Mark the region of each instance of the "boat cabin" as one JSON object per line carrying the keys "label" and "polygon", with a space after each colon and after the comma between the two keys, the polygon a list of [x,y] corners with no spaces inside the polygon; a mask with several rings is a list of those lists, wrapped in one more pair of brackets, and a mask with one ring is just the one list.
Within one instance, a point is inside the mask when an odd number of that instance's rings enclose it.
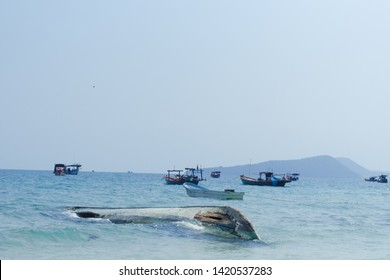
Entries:
{"label": "boat cabin", "polygon": [[53,173],[58,176],[65,175],[66,173],[66,169],[65,164],[55,164]]}
{"label": "boat cabin", "polygon": [[198,168],[185,168],[185,172],[186,171],[184,176],[193,180],[194,179],[198,181],[203,181],[203,170]]}
{"label": "boat cabin", "polygon": [[81,169],[81,164],[72,164],[70,165],[66,165],[66,174],[73,175],[77,175],[79,171],[80,167]]}
{"label": "boat cabin", "polygon": [[267,181],[271,180],[274,174],[272,173],[274,172],[261,172],[260,171],[258,180],[262,180]]}

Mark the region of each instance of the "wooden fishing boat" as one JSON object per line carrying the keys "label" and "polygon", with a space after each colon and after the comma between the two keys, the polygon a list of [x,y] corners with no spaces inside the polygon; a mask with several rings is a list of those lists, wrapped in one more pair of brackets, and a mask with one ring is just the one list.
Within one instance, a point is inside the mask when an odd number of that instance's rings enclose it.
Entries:
{"label": "wooden fishing boat", "polygon": [[175,169],[171,170],[167,170],[167,175],[164,176],[164,177],[166,184],[171,185],[181,185],[185,183],[186,182],[197,184],[201,181],[203,181],[203,170],[198,168],[185,168],[185,172],[186,173],[182,174],[183,170],[177,170]]}
{"label": "wooden fishing boat", "polygon": [[274,175],[273,172],[260,172],[259,174],[259,178],[256,179],[242,175],[240,175],[240,178],[243,184],[246,185],[268,186],[280,187],[284,187],[286,183],[290,183],[292,181],[288,179],[283,175]]}
{"label": "wooden fishing boat", "polygon": [[66,168],[65,164],[55,164],[53,173],[57,176],[62,176],[66,174]]}
{"label": "wooden fishing boat", "polygon": [[211,190],[203,186],[198,185],[191,183],[187,182],[182,185],[185,189],[188,196],[193,197],[200,197],[217,199],[224,200],[242,200],[245,193],[243,192],[237,192],[233,189],[226,189],[222,191]]}

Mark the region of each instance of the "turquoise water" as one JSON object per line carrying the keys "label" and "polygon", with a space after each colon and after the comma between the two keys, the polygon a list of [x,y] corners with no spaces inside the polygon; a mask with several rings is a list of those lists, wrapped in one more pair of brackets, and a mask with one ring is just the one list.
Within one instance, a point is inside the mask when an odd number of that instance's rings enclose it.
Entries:
{"label": "turquoise water", "polygon": [[[152,174],[81,172],[76,176],[55,176],[49,171],[24,171],[0,170],[0,259],[62,259],[66,260],[89,259],[95,260],[102,259],[171,259],[295,259],[299,260],[324,259],[390,259],[390,184],[369,183],[362,180],[323,179],[302,178],[283,188],[248,186],[242,185],[238,176],[228,177],[222,174],[220,179],[209,178],[202,184],[212,189],[234,188],[238,191],[245,191],[244,201],[221,201],[203,198],[188,197],[182,186],[166,186],[162,180],[163,174]],[[115,224],[102,220],[88,220],[75,217],[66,208],[72,206],[126,207],[170,207],[204,205],[228,205],[241,211],[252,223],[261,240],[253,241],[226,238],[209,234],[200,227],[184,223],[126,224]]]}

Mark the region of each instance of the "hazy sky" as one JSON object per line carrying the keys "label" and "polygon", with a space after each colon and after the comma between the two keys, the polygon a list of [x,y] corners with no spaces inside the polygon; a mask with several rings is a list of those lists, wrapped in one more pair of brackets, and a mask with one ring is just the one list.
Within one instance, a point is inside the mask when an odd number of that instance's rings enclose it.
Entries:
{"label": "hazy sky", "polygon": [[369,169],[390,170],[390,135],[388,126],[390,118],[390,0],[348,1],[344,0],[326,1],[300,0],[214,1],[101,1],[1,0],[0,5],[0,169],[52,169],[54,164],[80,162],[85,170],[151,172],[165,173],[167,169],[200,165],[204,167],[227,166],[282,159],[296,159],[325,154],[337,157],[348,157]]}

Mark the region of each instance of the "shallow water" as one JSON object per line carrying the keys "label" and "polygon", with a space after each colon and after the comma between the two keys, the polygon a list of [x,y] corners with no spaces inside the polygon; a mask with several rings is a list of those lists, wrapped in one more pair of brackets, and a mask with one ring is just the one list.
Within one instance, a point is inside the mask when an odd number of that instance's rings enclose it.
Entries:
{"label": "shallow water", "polygon": [[[219,179],[208,178],[202,184],[211,189],[220,190],[230,188],[245,192],[244,201],[222,201],[204,198],[189,198],[182,186],[166,186],[162,180],[163,174],[152,174],[81,172],[76,176],[55,176],[49,171],[24,171],[0,170],[0,259],[203,259],[390,259],[390,185],[367,182],[362,180],[322,179],[301,178],[283,188],[251,186],[242,185],[238,176],[226,177],[223,173]],[[67,207],[75,206],[122,207],[171,207],[205,205],[228,205],[241,211],[251,222],[261,240],[249,241],[222,237],[208,233],[202,226],[186,222],[145,224],[116,224],[100,219],[81,219],[67,211]]]}

